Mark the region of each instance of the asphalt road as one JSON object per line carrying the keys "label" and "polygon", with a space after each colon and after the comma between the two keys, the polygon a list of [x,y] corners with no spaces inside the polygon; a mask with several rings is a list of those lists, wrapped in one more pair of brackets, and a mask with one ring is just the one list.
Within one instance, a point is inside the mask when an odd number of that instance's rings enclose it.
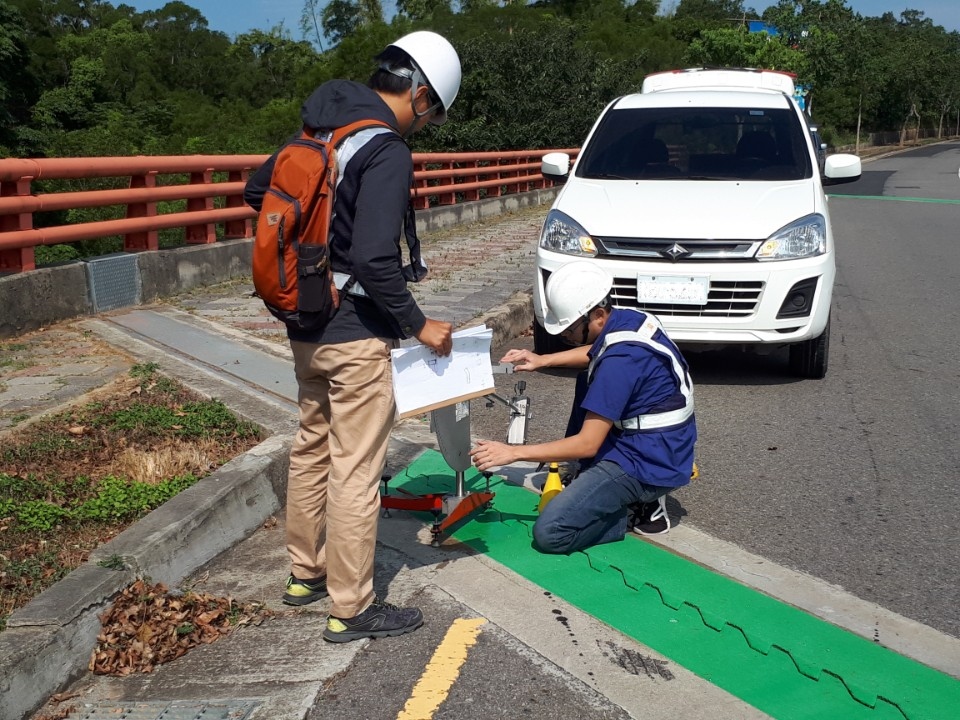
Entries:
{"label": "asphalt road", "polygon": [[[788,374],[785,350],[764,355],[736,350],[686,353],[694,376],[700,440],[696,451],[703,478],[673,495],[668,506],[673,517],[783,565],[829,581],[862,598],[955,636],[960,636],[960,611],[956,600],[960,577],[956,549],[960,543],[960,484],[957,480],[960,394],[960,233],[960,143],[925,147],[868,163],[860,181],[832,189],[830,205],[838,256],[838,273],[833,302],[830,369],[825,380],[798,380]],[[573,390],[570,372],[497,375],[500,394],[510,396],[518,380],[524,380],[534,413],[528,432],[528,443],[562,436]],[[504,406],[487,407],[473,402],[474,435],[504,440],[507,418]],[[533,339],[523,336],[508,345],[531,348]],[[893,197],[954,202],[896,201]]]}

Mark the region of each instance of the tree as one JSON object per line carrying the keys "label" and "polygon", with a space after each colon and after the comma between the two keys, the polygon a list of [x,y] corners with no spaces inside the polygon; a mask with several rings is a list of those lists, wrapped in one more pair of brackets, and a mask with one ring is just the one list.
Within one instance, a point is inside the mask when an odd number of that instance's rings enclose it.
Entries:
{"label": "tree", "polygon": [[765,32],[751,33],[744,28],[707,30],[703,31],[700,37],[691,43],[684,58],[685,63],[689,65],[714,65],[734,67],[747,67],[789,71],[797,74],[799,80],[807,74],[807,60],[803,54],[789,47],[776,37],[772,37]]}
{"label": "tree", "polygon": [[321,23],[325,34],[335,45],[362,28],[384,24],[383,11],[380,0],[331,0],[323,10],[321,14]]}
{"label": "tree", "polygon": [[740,0],[680,0],[669,20],[672,33],[686,45],[699,37],[706,30],[735,27],[746,19],[747,13]]}
{"label": "tree", "polygon": [[21,72],[5,73],[0,77],[0,155],[6,156],[13,154],[20,144],[19,137],[19,130],[29,119],[31,107],[38,97],[38,83],[30,68],[31,61],[26,24],[21,14],[7,3],[0,1],[0,66],[7,68],[21,68]]}
{"label": "tree", "polygon": [[960,78],[956,71],[960,58],[960,33],[955,32],[939,38],[939,47],[935,49],[932,58],[933,74],[930,79],[932,103],[938,113],[937,124],[937,138],[943,137],[945,124],[948,115],[954,108],[960,108]]}
{"label": "tree", "polygon": [[[612,99],[630,89],[634,66],[606,59],[581,44],[578,28],[565,19],[542,17],[534,30],[512,24],[509,30],[492,30],[457,43],[465,72],[460,92],[451,112],[451,122],[417,141],[419,149],[444,150],[467,148],[478,150],[565,147],[580,145],[602,108]],[[537,11],[525,10],[531,18]]]}
{"label": "tree", "polygon": [[323,42],[323,32],[320,24],[321,4],[321,0],[304,0],[299,23],[299,27],[304,38],[315,44],[323,52],[324,47]]}
{"label": "tree", "polygon": [[703,23],[726,23],[742,19],[746,15],[742,0],[680,0],[673,17],[680,20],[686,19],[693,20]]}
{"label": "tree", "polygon": [[58,43],[61,56],[72,63],[79,59],[98,60],[103,71],[101,101],[128,103],[151,102],[160,89],[155,73],[154,60],[154,37],[134,27],[129,19],[123,19],[108,27],[98,27],[81,34],[65,34]]}
{"label": "tree", "polygon": [[300,94],[299,80],[317,61],[317,54],[309,43],[294,41],[281,26],[276,26],[269,31],[252,30],[237,37],[227,54],[239,68],[245,68],[242,96],[256,103],[255,96],[260,95],[260,105],[274,98],[293,99]]}
{"label": "tree", "polygon": [[45,132],[51,133],[57,130],[68,131],[85,128],[95,124],[96,108],[104,96],[103,83],[106,72],[102,60],[82,57],[71,62],[69,82],[65,86],[49,89],[42,94],[34,109],[34,122]]}
{"label": "tree", "polygon": [[209,30],[207,20],[200,12],[178,0],[167,4],[158,10],[141,13],[144,30],[151,36],[154,50],[154,70],[165,86],[174,89],[186,89],[221,98],[223,90],[229,81],[222,60],[231,43],[225,34]]}
{"label": "tree", "polygon": [[442,15],[447,16],[452,14],[451,0],[397,0],[396,5],[397,11],[415,21],[428,21],[436,15]]}

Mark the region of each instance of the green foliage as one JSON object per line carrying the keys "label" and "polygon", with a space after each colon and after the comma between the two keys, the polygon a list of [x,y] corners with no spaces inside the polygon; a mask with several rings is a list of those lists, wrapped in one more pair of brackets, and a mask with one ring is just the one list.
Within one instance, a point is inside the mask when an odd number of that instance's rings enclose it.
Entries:
{"label": "green foliage", "polygon": [[435,132],[417,140],[416,149],[451,150],[467,147],[477,150],[572,147],[580,144],[602,108],[613,98],[634,88],[637,62],[605,59],[581,42],[579,30],[567,20],[543,17],[535,28],[530,24],[534,18],[531,14],[517,14],[507,27],[460,42],[459,49],[466,70],[460,94],[452,110],[450,122]]}
{"label": "green foliage", "polygon": [[165,480],[154,485],[113,477],[106,477],[99,483],[95,496],[83,502],[69,514],[72,519],[79,521],[105,522],[123,520],[139,517],[150,511],[197,482],[197,478],[192,475],[184,475]]}
{"label": "green foliage", "polygon": [[690,66],[716,66],[762,68],[795,72],[799,82],[807,80],[807,56],[786,44],[778,37],[772,37],[766,33],[749,33],[745,28],[704,30],[698,39],[691,42],[684,57],[684,64]]}
{"label": "green foliage", "polygon": [[4,463],[33,463],[50,454],[57,454],[74,449],[81,449],[83,441],[57,434],[51,434],[27,444],[5,448],[0,455]]}
{"label": "green foliage", "polygon": [[18,505],[14,510],[14,515],[20,527],[27,530],[48,531],[60,524],[69,514],[67,510],[55,504],[42,500],[28,500]]}
{"label": "green foliage", "polygon": [[[197,478],[190,474],[169,478],[155,484],[151,484],[109,476],[97,483],[82,477],[70,481],[71,492],[60,495],[48,485],[39,486],[35,482],[29,487],[21,485],[18,493],[7,496],[7,489],[16,485],[9,476],[0,474],[0,486],[7,481],[0,500],[0,518],[12,517],[17,521],[17,531],[49,531],[62,524],[76,524],[86,522],[112,522],[137,518],[157,507],[197,482]],[[75,498],[88,496],[78,503]]]}
{"label": "green foliage", "polygon": [[38,91],[38,83],[33,73],[26,69],[30,63],[31,55],[26,22],[23,17],[15,8],[0,0],[0,68],[20,68],[18,72],[5,72],[0,75],[0,157],[13,154],[20,150],[19,127],[29,121],[31,105],[35,102]]}
{"label": "green foliage", "polygon": [[60,245],[42,246],[35,247],[35,261],[38,266],[45,266],[75,260],[81,257],[80,252],[72,244],[64,244]]}
{"label": "green foliage", "polygon": [[[0,567],[3,573],[4,582],[0,592],[0,600],[7,593],[14,597],[19,594],[35,594],[45,587],[63,578],[69,571],[59,560],[56,551],[41,550],[19,560],[5,561],[0,555]],[[0,607],[0,631],[5,629],[8,615]]]}
{"label": "green foliage", "polygon": [[95,418],[95,424],[116,431],[148,430],[154,433],[167,433],[180,437],[230,436],[251,437],[257,434],[255,426],[239,420],[219,401],[212,400],[185,404],[178,409],[154,405],[139,404]]}
{"label": "green foliage", "polygon": [[154,362],[149,362],[147,363],[139,363],[132,366],[128,372],[131,377],[142,380],[152,380],[157,374],[159,370],[159,364]]}

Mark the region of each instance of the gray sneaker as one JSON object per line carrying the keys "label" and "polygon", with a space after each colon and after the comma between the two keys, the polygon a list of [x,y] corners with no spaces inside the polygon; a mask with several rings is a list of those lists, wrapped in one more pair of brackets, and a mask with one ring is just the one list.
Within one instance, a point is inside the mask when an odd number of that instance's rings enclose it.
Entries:
{"label": "gray sneaker", "polygon": [[423,613],[417,608],[400,608],[375,598],[372,604],[358,615],[352,618],[338,618],[330,615],[322,635],[324,639],[331,642],[341,643],[366,638],[376,638],[397,636],[411,632],[419,628],[423,623]]}

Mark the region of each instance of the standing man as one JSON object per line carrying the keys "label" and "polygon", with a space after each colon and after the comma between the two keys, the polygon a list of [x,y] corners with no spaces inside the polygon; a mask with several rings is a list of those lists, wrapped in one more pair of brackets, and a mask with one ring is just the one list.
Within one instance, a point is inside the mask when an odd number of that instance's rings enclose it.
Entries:
{"label": "standing man", "polygon": [[667,493],[689,482],[693,467],[696,433],[692,385],[686,363],[655,317],[633,309],[616,309],[610,304],[611,279],[605,271],[589,261],[574,261],[561,267],[548,278],[545,290],[547,308],[544,329],[579,347],[544,357],[524,350],[510,350],[502,360],[514,363],[517,370],[531,370],[549,366],[586,367],[576,395],[566,438],[538,445],[513,445],[481,440],[471,452],[475,464],[481,471],[519,461],[582,461],[584,466],[579,475],[545,507],[532,528],[536,547],[544,553],[569,553],[599,544],[621,540],[629,529],[663,532],[670,528],[664,500]]}
{"label": "standing man", "polygon": [[[374,558],[380,503],[378,490],[395,413],[389,353],[401,339],[412,336],[442,356],[452,350],[452,324],[425,317],[407,287],[407,279],[418,280],[424,276],[410,203],[413,169],[411,152],[403,140],[429,124],[442,125],[460,87],[461,67],[457,53],[445,38],[423,30],[400,38],[375,57],[378,67],[365,85],[337,79],[320,85],[301,107],[304,127],[322,134],[360,120],[382,120],[390,126],[366,129],[347,137],[338,149],[339,172],[329,246],[336,284],[341,291],[341,308],[320,332],[288,331],[299,388],[300,426],[291,450],[286,509],[287,547],[292,565],[283,602],[301,606],[331,595],[332,605],[323,637],[332,642],[401,635],[415,630],[424,623],[420,609],[395,607],[374,596]],[[258,212],[271,177],[276,154],[247,183],[244,198]],[[412,263],[404,268],[399,238],[405,227]]]}

